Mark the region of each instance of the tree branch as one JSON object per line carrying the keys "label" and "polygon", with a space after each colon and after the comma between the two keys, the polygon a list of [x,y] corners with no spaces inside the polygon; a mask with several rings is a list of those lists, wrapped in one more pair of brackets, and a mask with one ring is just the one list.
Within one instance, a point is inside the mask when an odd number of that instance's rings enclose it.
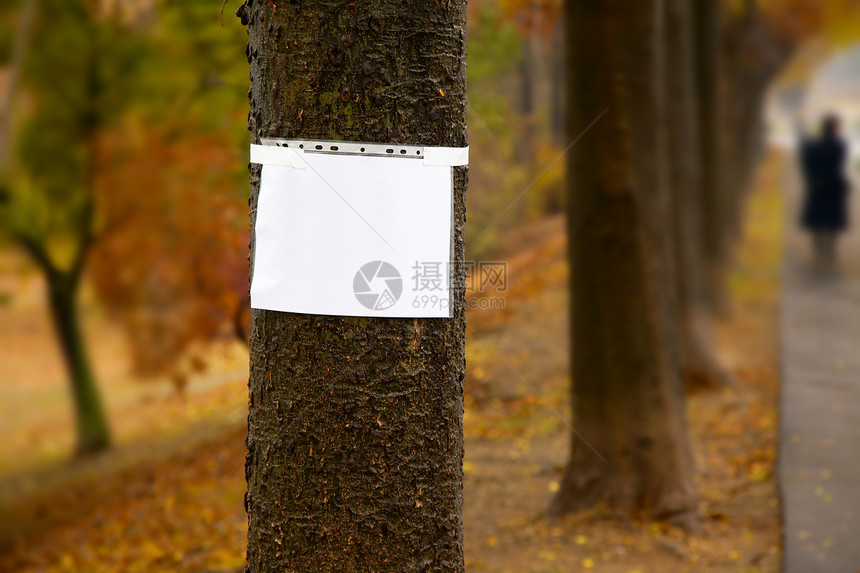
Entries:
{"label": "tree branch", "polygon": [[92,196],[88,195],[84,206],[79,229],[78,245],[78,249],[70,269],[70,274],[75,281],[78,280],[82,272],[88,255],[96,241],[97,235],[94,230],[95,210],[95,201]]}
{"label": "tree branch", "polygon": [[47,276],[52,276],[59,272],[57,268],[51,260],[46,248],[44,244],[40,242],[32,236],[20,231],[12,233],[13,240],[18,243]]}

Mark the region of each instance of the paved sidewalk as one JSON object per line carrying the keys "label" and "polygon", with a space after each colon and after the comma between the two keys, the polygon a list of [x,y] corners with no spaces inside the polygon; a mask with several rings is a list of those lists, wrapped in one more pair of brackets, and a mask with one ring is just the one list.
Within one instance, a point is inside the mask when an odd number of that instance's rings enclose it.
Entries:
{"label": "paved sidewalk", "polygon": [[840,247],[841,271],[835,278],[818,276],[810,270],[808,239],[797,228],[798,179],[792,163],[786,177],[788,199],[788,222],[782,302],[782,397],[779,475],[784,501],[785,573],[860,573],[860,197],[856,185],[852,203],[854,228],[841,239]]}

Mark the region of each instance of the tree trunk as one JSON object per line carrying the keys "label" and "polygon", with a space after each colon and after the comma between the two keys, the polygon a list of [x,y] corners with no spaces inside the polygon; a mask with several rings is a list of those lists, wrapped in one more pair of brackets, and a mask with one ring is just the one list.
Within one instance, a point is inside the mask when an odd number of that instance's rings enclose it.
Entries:
{"label": "tree trunk", "polygon": [[81,330],[76,305],[76,298],[79,280],[74,272],[53,271],[46,274],[49,293],[49,306],[52,318],[68,373],[75,407],[77,430],[77,455],[87,455],[100,451],[111,445],[108,427],[100,396],[85,347],[85,343]]}
{"label": "tree trunk", "polygon": [[565,112],[564,99],[564,45],[565,41],[564,18],[558,18],[554,28],[552,43],[553,48],[550,57],[550,64],[552,72],[550,76],[550,116],[552,141],[559,146],[565,146],[564,116]]}
{"label": "tree trunk", "polygon": [[693,6],[697,99],[697,111],[699,130],[699,147],[701,174],[701,257],[703,262],[707,299],[710,308],[719,314],[729,309],[724,270],[727,262],[727,197],[727,166],[724,136],[728,117],[725,108],[725,97],[722,86],[722,0],[695,0]]}
{"label": "tree trunk", "polygon": [[743,215],[742,209],[749,183],[764,146],[763,109],[768,88],[775,77],[792,55],[796,46],[789,38],[778,38],[768,24],[765,16],[758,10],[755,2],[747,2],[744,12],[736,17],[727,27],[723,48],[728,69],[727,78],[729,103],[731,148],[733,152],[732,162],[735,166],[733,186],[736,199],[734,222],[734,232],[736,236],[740,234]]}
{"label": "tree trunk", "polygon": [[668,118],[669,179],[672,258],[677,296],[677,316],[679,337],[681,369],[688,388],[719,385],[734,385],[733,379],[718,362],[710,334],[710,322],[706,308],[705,286],[701,261],[701,243],[698,231],[701,225],[701,204],[703,200],[699,148],[699,133],[696,110],[695,63],[693,57],[692,0],[668,0],[666,6],[665,50],[667,59],[666,90]]}
{"label": "tree trunk", "polygon": [[632,3],[615,0],[569,0],[566,11],[569,93],[568,131],[573,137],[606,111],[584,141],[572,148],[568,161],[568,225],[571,273],[572,402],[575,424],[583,439],[573,435],[569,461],[560,488],[550,507],[551,515],[582,509],[605,498],[614,509],[629,513],[644,509],[654,517],[666,517],[692,529],[698,525],[698,509],[678,366],[672,290],[668,264],[664,114],[662,0],[643,0]]}
{"label": "tree trunk", "polygon": [[[344,573],[374,571],[463,571],[462,526],[462,491],[465,275],[457,272],[452,287],[452,319],[386,319],[313,316],[254,310],[252,316],[246,510],[249,514],[248,571],[335,571]],[[267,136],[312,139],[460,146],[466,145],[465,40],[466,1],[374,0],[353,3],[312,0],[296,3],[249,0],[236,12],[249,27],[248,55],[251,68],[249,127],[254,143]],[[466,168],[454,168],[453,263],[462,270],[464,243]],[[253,230],[259,187],[260,168],[252,165],[250,206]]]}
{"label": "tree trunk", "polygon": [[13,44],[11,61],[6,64],[7,76],[3,92],[0,96],[0,175],[5,174],[9,162],[11,142],[13,131],[13,112],[16,93],[23,66],[25,53],[30,41],[30,34],[34,23],[37,6],[37,0],[26,0],[20,8],[20,19],[16,26],[14,44]]}
{"label": "tree trunk", "polygon": [[516,146],[519,161],[527,170],[530,178],[535,165],[536,129],[535,100],[535,68],[534,63],[536,59],[534,40],[529,34],[522,41],[522,60],[519,66],[518,73],[520,85],[519,116],[522,123],[520,144]]}

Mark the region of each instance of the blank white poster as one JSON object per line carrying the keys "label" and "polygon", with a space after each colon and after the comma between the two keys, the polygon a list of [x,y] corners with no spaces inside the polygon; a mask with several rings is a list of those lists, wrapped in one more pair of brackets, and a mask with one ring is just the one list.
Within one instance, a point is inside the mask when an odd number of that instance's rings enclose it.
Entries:
{"label": "blank white poster", "polygon": [[450,265],[453,186],[451,166],[425,165],[421,159],[334,154],[304,153],[305,169],[271,164],[263,165],[257,210],[255,261],[251,289],[252,308],[288,312],[324,315],[382,317],[446,318],[450,316]]}

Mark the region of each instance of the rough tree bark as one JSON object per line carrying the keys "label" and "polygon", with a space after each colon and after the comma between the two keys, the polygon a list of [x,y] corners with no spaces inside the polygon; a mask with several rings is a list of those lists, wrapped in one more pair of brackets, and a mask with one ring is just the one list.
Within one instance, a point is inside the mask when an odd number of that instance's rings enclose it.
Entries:
{"label": "rough tree bark", "polygon": [[[374,571],[462,571],[462,424],[464,369],[464,275],[458,273],[453,284],[452,319],[366,319],[301,315],[254,310],[252,314],[250,394],[246,506],[249,516],[248,571],[335,571],[344,573]],[[465,40],[466,0],[431,2],[420,0],[307,0],[298,2],[249,0],[236,12],[248,26],[251,76],[249,129],[255,143],[263,136],[454,146],[466,145]],[[453,262],[464,260],[464,241],[466,168],[455,168]],[[260,169],[251,167],[251,220],[255,219]]]}
{"label": "rough tree bark", "polygon": [[668,185],[670,198],[670,211],[673,272],[677,295],[677,315],[679,336],[681,370],[688,388],[728,385],[735,385],[734,380],[716,358],[707,308],[699,232],[702,215],[701,211],[702,193],[696,101],[695,66],[693,55],[693,0],[666,0],[666,17],[665,50],[667,60],[666,89],[668,116],[667,121],[669,169]]}
{"label": "rough tree bark", "polygon": [[602,113],[606,113],[586,139],[572,148],[568,161],[568,219],[571,301],[572,402],[575,427],[602,457],[597,456],[578,436],[572,436],[570,456],[559,490],[549,507],[552,515],[581,509],[606,498],[612,508],[628,513],[643,509],[653,516],[668,518],[686,527],[697,528],[699,520],[690,449],[678,365],[669,268],[665,158],[662,0],[568,0],[566,7],[569,135],[579,134]]}

